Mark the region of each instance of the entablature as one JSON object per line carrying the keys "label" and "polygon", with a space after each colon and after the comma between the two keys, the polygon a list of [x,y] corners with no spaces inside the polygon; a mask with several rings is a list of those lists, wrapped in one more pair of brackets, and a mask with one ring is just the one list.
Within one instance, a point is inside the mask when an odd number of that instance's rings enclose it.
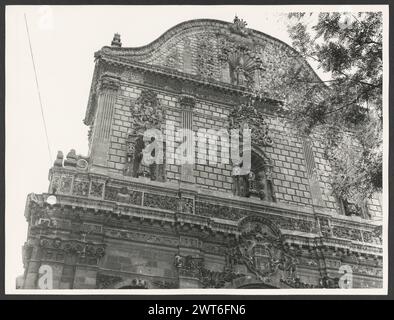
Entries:
{"label": "entablature", "polygon": [[[163,224],[186,226],[204,231],[231,234],[235,237],[239,236],[238,225],[243,218],[256,215],[266,219],[278,226],[287,238],[304,239],[309,243],[318,239],[324,245],[339,247],[354,248],[358,251],[372,252],[374,254],[381,252],[381,225],[374,221],[368,221],[344,216],[334,217],[321,211],[317,212],[312,208],[263,201],[255,199],[247,199],[229,194],[199,189],[192,185],[163,182],[157,182],[144,179],[127,177],[123,178],[92,173],[81,173],[74,169],[53,167],[50,174],[50,189],[48,194],[36,195],[29,195],[27,209],[34,203],[36,207],[51,209],[51,205],[45,202],[48,196],[52,195],[52,191],[56,190],[57,206],[63,208],[69,208],[81,213],[90,212],[128,220],[134,219],[152,221]],[[29,219],[29,208],[26,212],[26,218]],[[96,184],[103,184],[99,189]]]}

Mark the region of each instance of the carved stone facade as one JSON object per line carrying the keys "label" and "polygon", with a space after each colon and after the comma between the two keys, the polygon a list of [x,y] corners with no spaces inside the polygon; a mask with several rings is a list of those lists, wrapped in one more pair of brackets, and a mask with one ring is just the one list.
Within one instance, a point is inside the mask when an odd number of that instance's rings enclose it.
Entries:
{"label": "carved stone facade", "polygon": [[[272,89],[270,82],[286,77],[286,71],[296,62],[313,80],[320,81],[309,65],[293,49],[263,33],[247,28],[246,22],[236,17],[232,23],[213,20],[195,20],[185,22],[171,29],[148,46],[137,48],[122,47],[120,35],[116,34],[111,44],[96,52],[96,64],[84,123],[89,127],[89,156],[83,157],[72,150],[65,156],[60,151],[50,172],[48,193],[28,195],[25,214],[29,227],[29,234],[23,250],[25,271],[23,288],[39,288],[42,265],[53,269],[53,288],[72,289],[86,288],[95,289],[254,288],[335,288],[348,286],[351,272],[351,286],[355,288],[382,288],[382,206],[378,198],[369,199],[365,204],[368,215],[358,215],[358,209],[346,203],[345,214],[330,190],[330,168],[322,153],[323,139],[299,137],[288,126],[282,108],[284,97],[292,93]],[[170,158],[186,138],[186,147],[198,144],[189,133],[182,137],[178,132],[182,129],[204,132],[239,130],[240,152],[246,153],[247,129],[250,129],[250,167],[247,171],[245,161],[232,158],[223,135],[212,144],[217,154],[192,152],[193,163],[178,163]]]}

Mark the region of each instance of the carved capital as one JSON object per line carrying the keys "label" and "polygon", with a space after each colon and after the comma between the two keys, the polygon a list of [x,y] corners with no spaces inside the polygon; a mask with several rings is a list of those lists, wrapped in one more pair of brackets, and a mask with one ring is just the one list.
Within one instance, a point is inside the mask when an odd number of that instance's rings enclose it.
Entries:
{"label": "carved capital", "polygon": [[195,99],[193,96],[187,95],[183,94],[185,95],[181,95],[179,99],[179,103],[182,109],[188,110],[192,110],[195,106]]}
{"label": "carved capital", "polygon": [[115,75],[109,74],[103,74],[100,79],[98,86],[98,90],[101,91],[117,91],[120,87],[120,78]]}

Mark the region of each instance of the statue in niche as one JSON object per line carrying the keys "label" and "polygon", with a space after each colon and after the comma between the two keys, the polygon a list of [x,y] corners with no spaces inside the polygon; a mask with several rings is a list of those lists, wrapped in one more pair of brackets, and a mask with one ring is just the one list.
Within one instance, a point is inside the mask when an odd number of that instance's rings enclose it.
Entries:
{"label": "statue in niche", "polygon": [[233,178],[233,193],[238,196],[245,197],[256,197],[262,200],[267,201],[276,201],[272,181],[272,166],[270,163],[269,159],[263,159],[256,154],[256,153],[252,151],[251,165],[251,169],[249,173],[240,175],[242,164],[243,163],[234,165],[232,174]]}
{"label": "statue in niche", "polygon": [[262,59],[262,51],[261,46],[242,42],[230,38],[222,37],[219,40],[219,53],[218,58],[221,63],[223,68],[227,70],[228,67],[229,73],[230,83],[236,85],[244,87],[250,90],[254,90],[257,87],[259,87],[259,76],[264,69]]}
{"label": "statue in niche", "polygon": [[[150,144],[155,143],[162,146],[163,145],[162,141],[157,140],[153,137],[144,140],[144,134],[146,130],[153,129],[157,129],[161,131],[164,119],[164,112],[156,93],[151,90],[143,90],[131,108],[131,124],[127,141],[127,146],[126,165],[124,171],[125,175],[136,177],[140,177],[141,176],[149,178],[152,180],[163,181],[165,177],[164,170],[164,157],[160,157],[163,161],[160,163],[145,164],[143,160],[144,158],[144,150],[147,150]],[[154,157],[155,153],[158,148],[152,150],[150,155]]]}

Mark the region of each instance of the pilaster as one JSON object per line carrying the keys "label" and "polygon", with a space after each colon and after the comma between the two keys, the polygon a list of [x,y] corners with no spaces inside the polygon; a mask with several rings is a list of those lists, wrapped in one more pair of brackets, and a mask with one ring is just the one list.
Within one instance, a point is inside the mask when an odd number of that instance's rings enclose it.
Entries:
{"label": "pilaster", "polygon": [[114,106],[116,101],[116,94],[120,87],[119,79],[117,76],[110,74],[103,74],[100,79],[98,85],[97,111],[94,120],[91,147],[89,151],[91,160],[91,163],[93,171],[99,171],[102,169],[107,167],[107,163],[110,144],[111,129],[114,110]]}

